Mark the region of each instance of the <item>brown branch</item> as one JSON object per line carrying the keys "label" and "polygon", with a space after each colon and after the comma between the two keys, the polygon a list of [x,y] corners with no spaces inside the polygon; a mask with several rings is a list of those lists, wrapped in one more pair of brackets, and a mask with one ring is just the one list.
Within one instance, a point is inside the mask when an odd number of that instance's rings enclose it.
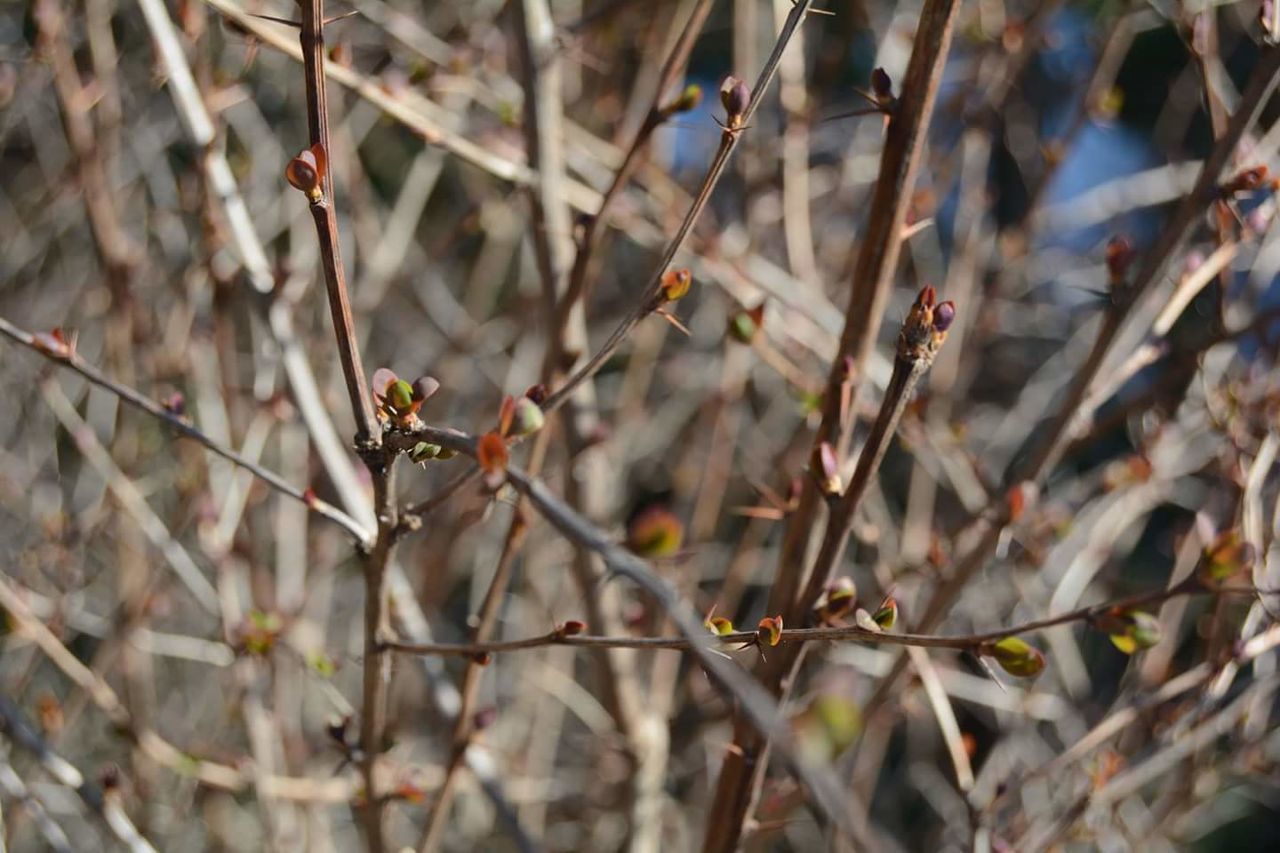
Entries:
{"label": "brown branch", "polygon": [[398,537],[399,523],[394,477],[396,454],[382,447],[382,432],[376,418],[360,358],[343,265],[341,259],[330,172],[332,146],[329,137],[325,65],[323,0],[303,0],[300,38],[303,55],[309,135],[312,148],[318,148],[325,165],[320,170],[318,191],[310,194],[310,208],[316,229],[340,359],[357,426],[356,448],[371,473],[378,535],[363,561],[365,583],[364,640],[366,652],[362,679],[361,752],[360,768],[365,784],[364,804],[359,810],[367,846],[376,853],[385,848],[382,822],[385,800],[376,789],[376,767],[382,749],[390,675],[390,657],[379,648],[379,640],[389,633],[386,580],[387,569]]}
{"label": "brown branch", "polygon": [[93,384],[111,393],[124,402],[163,422],[178,433],[199,443],[217,455],[248,471],[278,492],[301,502],[313,512],[338,524],[352,534],[361,545],[371,543],[370,534],[361,524],[339,509],[309,492],[291,485],[277,474],[257,464],[213,440],[185,419],[133,389],[114,381],[80,358],[73,347],[59,348],[52,339],[48,344],[40,343],[37,336],[14,325],[0,316],[0,333],[40,354],[51,361],[74,371]]}
{"label": "brown branch", "polygon": [[[954,636],[881,632],[853,626],[783,629],[778,636],[779,644],[801,645],[814,642],[864,642],[868,644],[950,649],[975,653],[985,644],[1074,622],[1089,622],[1113,610],[1125,610],[1155,604],[1181,596],[1210,595],[1234,595],[1257,596],[1261,591],[1252,587],[1227,587],[1215,589],[1203,586],[1194,578],[1176,586],[1136,594],[992,631]],[[545,634],[512,640],[459,643],[425,643],[385,642],[385,648],[406,654],[467,657],[557,646],[607,648],[689,650],[695,642],[684,636],[637,637],[570,634],[561,627]],[[727,648],[758,647],[761,636],[755,631],[736,631],[722,636],[708,633],[711,642]]]}
{"label": "brown branch", "polygon": [[[322,192],[309,204],[320,246],[320,253],[341,364],[357,426],[357,445],[375,448],[380,442],[380,434],[360,357],[344,269],[340,253],[336,215],[333,205],[333,184],[328,167],[320,174]],[[333,151],[329,137],[326,82],[324,73],[323,0],[303,0],[300,36],[303,53],[309,137],[311,146],[319,145],[329,161]]]}
{"label": "brown branch", "polygon": [[[887,303],[901,247],[906,216],[945,59],[949,49],[958,0],[931,0],[922,10],[908,67],[886,134],[880,170],[855,265],[850,300],[839,347],[828,376],[821,424],[813,441],[814,450],[824,441],[833,444],[842,458],[849,442],[857,399]],[[803,576],[804,558],[810,533],[817,523],[818,495],[812,480],[805,482],[796,512],[789,521],[779,556],[779,569],[769,600],[770,612],[784,612],[793,605]],[[847,394],[841,394],[841,386],[848,382]]]}

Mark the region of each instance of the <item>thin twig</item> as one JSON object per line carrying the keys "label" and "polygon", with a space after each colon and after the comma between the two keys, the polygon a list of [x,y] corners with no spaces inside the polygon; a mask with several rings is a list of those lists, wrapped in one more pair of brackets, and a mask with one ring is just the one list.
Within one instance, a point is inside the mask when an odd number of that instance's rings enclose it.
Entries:
{"label": "thin twig", "polygon": [[[861,642],[876,645],[950,649],[975,653],[985,645],[1008,637],[1024,635],[1075,622],[1089,622],[1113,610],[1128,610],[1184,596],[1225,594],[1247,596],[1259,596],[1259,590],[1249,587],[1206,588],[1193,579],[1175,587],[1145,592],[992,631],[952,636],[879,632],[856,626],[783,629],[778,636],[779,643],[800,645],[815,642]],[[688,650],[696,644],[686,636],[641,637],[568,634],[562,627],[541,635],[513,640],[461,643],[436,643],[420,644],[391,641],[384,643],[385,648],[408,654],[468,657],[556,646]],[[760,646],[760,637],[757,631],[736,631],[721,635],[708,633],[708,641],[730,649]]]}

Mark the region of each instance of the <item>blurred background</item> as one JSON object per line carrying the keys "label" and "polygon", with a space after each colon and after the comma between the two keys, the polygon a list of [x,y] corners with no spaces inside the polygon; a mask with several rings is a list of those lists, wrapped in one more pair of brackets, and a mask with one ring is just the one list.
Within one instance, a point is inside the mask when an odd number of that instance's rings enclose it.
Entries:
{"label": "blurred background", "polygon": [[[14,617],[0,641],[4,728],[3,836],[13,850],[42,849],[41,812],[61,826],[73,850],[109,848],[120,840],[30,748],[32,736],[119,804],[159,850],[358,849],[350,728],[360,706],[364,581],[348,534],[77,377],[6,340],[0,355],[0,547],[6,587],[116,699],[57,665]],[[207,434],[332,503],[350,508],[369,483],[347,440],[354,432],[305,199],[282,180],[287,161],[308,144],[296,29],[237,11],[295,19],[285,0],[40,0],[0,5],[0,316],[28,331],[74,330],[78,355],[114,379],[182,409]],[[861,406],[873,417],[906,306],[925,283],[957,302],[961,318],[909,411],[862,513],[844,567],[868,609],[892,592],[908,622],[947,564],[963,523],[1003,496],[1002,476],[1051,414],[1096,334],[1107,298],[1106,242],[1123,233],[1140,253],[1153,243],[1234,109],[1270,31],[1269,2],[963,2],[909,214],[912,227]],[[750,628],[761,618],[776,569],[785,497],[804,468],[880,160],[885,120],[859,94],[876,66],[902,80],[920,4],[825,0],[802,27],[678,263],[693,269],[694,291],[672,308],[688,333],[650,316],[590,384],[597,406],[584,450],[553,439],[543,476],[620,542],[656,518],[679,544],[651,556],[694,605]],[[886,849],[1272,849],[1280,814],[1274,651],[1233,673],[1218,694],[1144,698],[1265,630],[1273,617],[1250,599],[1192,597],[1157,606],[1164,639],[1131,657],[1085,626],[1065,627],[1043,637],[1050,666],[1037,681],[998,684],[965,655],[934,654],[975,778],[966,794],[920,684],[901,680],[889,715],[866,721],[860,710],[891,659],[885,649],[849,643],[814,649],[788,710],[805,751],[836,762]],[[549,328],[534,250],[515,17],[503,0],[331,3],[328,48],[345,75],[330,84],[330,166],[364,365],[441,381],[421,416],[475,433],[491,427],[502,399],[540,381]],[[1218,533],[1241,525],[1256,554],[1255,582],[1276,574],[1279,251],[1271,192],[1245,192],[1214,208],[1170,262],[1161,293],[1230,246],[1223,270],[1180,315],[1142,370],[1120,373],[1162,305],[1148,300],[1101,374],[1116,377],[1030,512],[970,585],[940,632],[984,631],[1170,583]],[[388,731],[389,837],[398,847],[422,839],[451,762],[456,715],[464,708],[477,729],[438,839],[445,849],[694,849],[700,844],[733,710],[678,652],[604,652],[546,647],[493,656],[471,701],[459,694],[467,659],[396,657]],[[701,28],[684,79],[703,88],[702,104],[659,125],[608,219],[585,297],[589,352],[632,310],[720,143],[719,83],[731,73],[753,82],[792,6],[791,0],[717,0]],[[579,237],[656,98],[659,73],[698,0],[549,0],[562,83],[567,196]],[[399,547],[392,612],[401,633],[465,642],[500,560],[515,501],[465,487]],[[660,611],[623,581],[604,577],[533,517],[498,615],[498,638],[534,637],[571,618],[590,622],[591,633],[671,634]],[[781,769],[771,772],[747,843],[754,849],[820,849],[828,839]],[[398,488],[408,504],[429,498],[465,468],[461,460],[404,466]],[[1141,701],[1142,712],[1102,748],[1037,774],[1100,721]],[[1275,164],[1280,134],[1271,106],[1226,170]],[[1168,760],[1167,772],[1097,807],[1088,795],[1144,759]],[[157,46],[168,44],[190,69],[197,106],[184,98]],[[1224,728],[1175,759],[1167,750],[1200,723]],[[765,313],[746,344],[725,330],[761,302]],[[245,208],[240,218],[214,174],[224,160]]]}

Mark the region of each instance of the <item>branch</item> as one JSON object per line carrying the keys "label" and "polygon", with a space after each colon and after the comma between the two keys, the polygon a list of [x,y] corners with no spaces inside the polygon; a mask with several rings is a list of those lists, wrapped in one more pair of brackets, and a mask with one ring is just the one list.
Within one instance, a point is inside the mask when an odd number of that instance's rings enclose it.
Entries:
{"label": "branch", "polygon": [[181,435],[199,443],[217,455],[248,471],[278,492],[301,502],[311,511],[340,525],[364,545],[370,541],[370,533],[350,516],[307,490],[301,490],[285,481],[278,475],[214,441],[182,417],[136,391],[109,378],[81,359],[72,346],[46,333],[38,335],[23,330],[0,316],[0,333],[38,353],[51,361],[74,371],[93,384],[113,394],[126,403],[165,423]]}
{"label": "branch", "polygon": [[604,344],[591,358],[548,397],[543,406],[545,412],[551,412],[560,407],[584,381],[592,377],[617,350],[636,326],[660,305],[662,278],[699,218],[727,165],[742,133],[748,126],[776,73],[781,56],[792,36],[811,10],[813,0],[799,0],[794,5],[757,80],[746,108],[742,112],[740,125],[723,130],[719,146],[695,198],[631,312],[611,334]]}
{"label": "branch", "polygon": [[626,152],[594,215],[588,217],[571,269],[566,290],[557,305],[555,341],[563,337],[574,305],[585,300],[588,290],[588,275],[592,258],[601,241],[611,207],[624,190],[640,163],[640,157],[655,130],[668,118],[662,109],[662,99],[674,86],[681,75],[713,4],[713,0],[698,0],[680,37],[664,63],[651,107]]}
{"label": "branch", "polygon": [[[852,626],[783,629],[777,636],[779,644],[800,645],[815,642],[863,642],[873,645],[950,649],[977,654],[984,646],[1008,637],[1043,631],[1056,626],[1078,622],[1092,623],[1099,617],[1117,609],[1126,610],[1159,603],[1182,596],[1213,595],[1257,596],[1266,592],[1253,587],[1205,587],[1194,577],[1179,585],[1144,592],[991,631],[952,636],[887,632]],[[554,646],[686,650],[706,643],[700,638],[696,641],[684,636],[641,637],[574,634],[563,625],[545,634],[513,640],[461,643],[408,643],[392,641],[383,644],[384,648],[408,654],[462,657],[471,657]],[[729,648],[756,647],[762,642],[758,631],[737,631],[726,634],[716,634],[706,631],[709,643]]]}
{"label": "branch", "polygon": [[311,199],[310,209],[317,233],[333,323],[343,372],[357,425],[357,445],[376,448],[380,440],[380,434],[360,357],[343,264],[341,259],[336,216],[333,205],[333,187],[327,166],[332,154],[328,123],[327,89],[324,71],[325,55],[323,31],[323,0],[304,0],[300,36],[303,53],[309,137],[311,146],[319,146],[326,162],[319,172],[319,194]]}

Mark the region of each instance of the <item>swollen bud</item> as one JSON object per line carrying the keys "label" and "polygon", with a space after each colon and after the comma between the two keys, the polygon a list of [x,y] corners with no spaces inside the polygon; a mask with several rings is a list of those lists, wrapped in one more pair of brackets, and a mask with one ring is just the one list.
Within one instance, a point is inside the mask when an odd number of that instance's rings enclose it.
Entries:
{"label": "swollen bud", "polygon": [[745,114],[751,100],[751,91],[743,80],[734,76],[729,76],[723,81],[720,91],[720,98],[726,112],[728,129],[735,130],[741,128],[745,120]]}
{"label": "swollen bud", "polygon": [[856,587],[852,579],[846,576],[841,576],[828,586],[815,607],[815,615],[819,624],[831,624],[838,620],[850,610],[856,602]]}
{"label": "swollen bud", "polygon": [[691,288],[692,282],[691,272],[686,268],[668,270],[661,278],[661,294],[664,302],[674,302],[685,296]]}
{"label": "swollen bud", "polygon": [[560,626],[556,632],[558,636],[564,637],[580,635],[585,629],[585,623],[578,620],[568,620]]}
{"label": "swollen bud", "polygon": [[834,449],[829,442],[824,441],[819,445],[814,473],[818,480],[819,488],[826,497],[836,497],[842,494],[843,488],[839,463]]}
{"label": "swollen bud", "polygon": [[1109,241],[1106,250],[1106,261],[1110,283],[1114,285],[1123,284],[1129,269],[1136,255],[1131,242],[1125,236],[1116,236]]}
{"label": "swollen bud", "polygon": [[894,597],[888,596],[884,600],[879,607],[872,615],[872,619],[883,631],[889,631],[893,629],[898,619],[898,605]]}
{"label": "swollen bud", "polygon": [[544,413],[537,403],[527,397],[523,397],[515,402],[509,434],[513,436],[522,437],[530,435],[541,429],[545,422]]}
{"label": "swollen bud", "polygon": [[948,300],[939,304],[934,308],[933,317],[933,327],[936,332],[943,333],[947,332],[953,323],[956,315],[955,305],[953,301]]}
{"label": "swollen bud", "polygon": [[887,105],[893,101],[892,88],[892,80],[886,71],[882,67],[877,67],[872,71],[870,80],[872,92],[876,100],[883,106]]}

